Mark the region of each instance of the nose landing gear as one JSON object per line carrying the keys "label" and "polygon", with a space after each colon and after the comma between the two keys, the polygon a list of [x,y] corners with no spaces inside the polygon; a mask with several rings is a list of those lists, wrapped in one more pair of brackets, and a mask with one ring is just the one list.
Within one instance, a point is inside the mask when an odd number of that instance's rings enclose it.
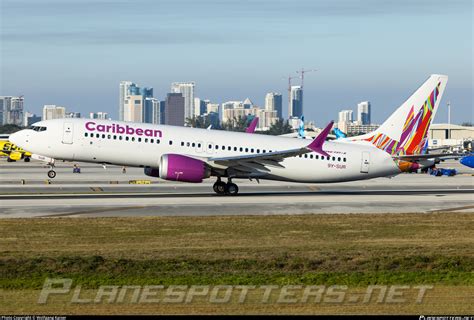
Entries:
{"label": "nose landing gear", "polygon": [[222,182],[220,177],[219,176],[216,182],[213,186],[213,190],[219,195],[229,195],[233,196],[237,195],[239,190],[238,186],[234,183],[233,184],[230,178],[229,179],[227,183]]}
{"label": "nose landing gear", "polygon": [[47,172],[47,176],[52,179],[56,177],[56,172],[54,170],[54,163],[50,163],[49,166],[50,170]]}

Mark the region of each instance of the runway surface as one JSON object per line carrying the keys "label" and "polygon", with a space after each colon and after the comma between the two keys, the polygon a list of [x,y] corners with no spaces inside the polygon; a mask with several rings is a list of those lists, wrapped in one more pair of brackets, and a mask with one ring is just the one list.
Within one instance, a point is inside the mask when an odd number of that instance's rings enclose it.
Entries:
{"label": "runway surface", "polygon": [[[369,180],[336,184],[303,184],[268,181],[260,181],[236,180],[240,188],[240,194],[235,197],[216,196],[212,190],[213,180],[208,180],[201,184],[190,184],[165,181],[143,175],[143,169],[135,168],[127,168],[127,172],[123,175],[121,168],[111,166],[104,170],[101,166],[81,164],[82,174],[72,174],[72,163],[59,164],[56,170],[58,174],[55,179],[48,180],[46,173],[48,169],[39,163],[10,163],[0,160],[0,218],[41,217],[173,216],[182,215],[265,215],[276,214],[383,213],[448,211],[455,212],[474,212],[474,179],[471,169],[460,166],[457,162],[445,163],[445,167],[455,167],[461,174],[454,177],[435,177],[424,174],[402,174],[392,178],[381,178]],[[138,182],[150,184],[129,184]]]}

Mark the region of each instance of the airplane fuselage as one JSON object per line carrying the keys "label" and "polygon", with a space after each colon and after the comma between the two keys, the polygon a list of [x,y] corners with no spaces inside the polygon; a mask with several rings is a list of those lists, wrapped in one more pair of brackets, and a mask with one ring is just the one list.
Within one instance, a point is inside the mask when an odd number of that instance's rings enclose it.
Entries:
{"label": "airplane fuselage", "polygon": [[[200,159],[215,157],[228,157],[242,155],[265,153],[305,147],[309,140],[265,135],[171,126],[89,119],[59,119],[40,122],[34,125],[47,127],[44,131],[22,130],[20,139],[31,152],[56,159],[96,163],[102,163],[127,166],[158,168],[162,156],[166,154],[178,154]],[[301,182],[315,182],[320,183],[349,181],[396,175],[401,172],[390,155],[369,143],[340,141],[326,141],[323,150],[329,154],[329,158],[315,152],[287,158],[280,162],[282,167],[269,166],[265,171],[243,176],[238,173],[231,174],[236,178],[255,178]]]}

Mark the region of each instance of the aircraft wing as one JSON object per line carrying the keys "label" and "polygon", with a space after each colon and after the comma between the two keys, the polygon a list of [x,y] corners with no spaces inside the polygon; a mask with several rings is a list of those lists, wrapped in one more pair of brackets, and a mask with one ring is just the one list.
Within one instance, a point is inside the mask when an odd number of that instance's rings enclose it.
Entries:
{"label": "aircraft wing", "polygon": [[267,167],[279,167],[283,168],[284,166],[279,163],[285,159],[285,158],[292,157],[311,152],[316,152],[324,156],[329,156],[322,148],[328,134],[333,126],[333,122],[331,122],[320,134],[305,147],[280,151],[270,152],[257,154],[253,154],[225,157],[211,157],[206,159],[206,162],[211,166],[217,169],[231,169],[248,173],[264,173],[270,171]]}

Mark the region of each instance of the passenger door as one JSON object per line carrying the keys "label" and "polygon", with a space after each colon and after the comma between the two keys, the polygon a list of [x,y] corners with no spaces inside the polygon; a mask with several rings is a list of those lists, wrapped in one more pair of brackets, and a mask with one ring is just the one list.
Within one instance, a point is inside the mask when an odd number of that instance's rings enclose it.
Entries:
{"label": "passenger door", "polygon": [[67,144],[72,144],[73,142],[73,124],[71,123],[64,123],[63,128],[63,136],[62,143]]}
{"label": "passenger door", "polygon": [[368,152],[362,152],[361,167],[360,172],[363,173],[369,173],[370,161],[370,153]]}

